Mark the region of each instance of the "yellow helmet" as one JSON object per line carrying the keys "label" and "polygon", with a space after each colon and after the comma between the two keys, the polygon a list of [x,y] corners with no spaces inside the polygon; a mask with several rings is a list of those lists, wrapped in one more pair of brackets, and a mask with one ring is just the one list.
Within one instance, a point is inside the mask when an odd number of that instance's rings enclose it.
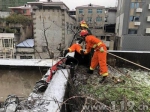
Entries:
{"label": "yellow helmet", "polygon": [[81,28],[82,27],[88,28],[88,25],[86,24],[81,24]]}

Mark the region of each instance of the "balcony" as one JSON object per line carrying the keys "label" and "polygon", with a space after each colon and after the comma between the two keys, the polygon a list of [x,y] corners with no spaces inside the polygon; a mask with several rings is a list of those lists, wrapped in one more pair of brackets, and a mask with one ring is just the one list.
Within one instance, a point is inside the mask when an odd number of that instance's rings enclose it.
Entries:
{"label": "balcony", "polygon": [[137,7],[136,12],[142,12],[142,8],[138,8]]}
{"label": "balcony", "polygon": [[134,22],[134,25],[139,26],[141,23],[142,22]]}
{"label": "balcony", "polygon": [[146,28],[146,34],[150,34],[150,28]]}
{"label": "balcony", "polygon": [[150,16],[147,17],[147,22],[150,22]]}

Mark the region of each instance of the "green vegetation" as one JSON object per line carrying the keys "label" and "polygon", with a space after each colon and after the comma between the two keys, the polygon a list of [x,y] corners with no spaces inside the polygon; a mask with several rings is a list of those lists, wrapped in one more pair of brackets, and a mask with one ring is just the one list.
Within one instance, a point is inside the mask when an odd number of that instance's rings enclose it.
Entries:
{"label": "green vegetation", "polygon": [[[86,96],[90,96],[94,98],[99,100],[101,102],[112,108],[113,104],[115,105],[115,110],[117,110],[122,111],[126,109],[129,112],[137,112],[141,110],[145,112],[149,112],[150,110],[150,80],[149,82],[150,77],[149,72],[144,71],[140,70],[126,70],[131,72],[127,73],[130,75],[121,75],[117,78],[124,80],[126,82],[115,83],[111,75],[108,79],[107,82],[103,84],[99,84],[99,80],[101,79],[101,76],[95,75],[89,75],[91,76],[87,78],[86,84],[81,83],[84,81],[79,82],[77,87],[78,87],[79,94]],[[117,73],[113,75],[117,76]]]}
{"label": "green vegetation", "polygon": [[8,33],[15,33],[20,34],[20,33],[17,29],[18,25],[17,27],[16,24],[19,25],[24,25],[22,26],[31,25],[32,21],[33,20],[23,15],[19,14],[13,14],[5,18],[0,18],[0,23],[2,25],[1,23],[5,23],[3,25],[0,29],[0,33],[5,33],[3,32]]}
{"label": "green vegetation", "polygon": [[23,15],[19,14],[13,14],[5,18],[6,23],[9,24],[9,23],[14,24],[19,24],[26,25],[31,24],[32,20],[29,18]]}

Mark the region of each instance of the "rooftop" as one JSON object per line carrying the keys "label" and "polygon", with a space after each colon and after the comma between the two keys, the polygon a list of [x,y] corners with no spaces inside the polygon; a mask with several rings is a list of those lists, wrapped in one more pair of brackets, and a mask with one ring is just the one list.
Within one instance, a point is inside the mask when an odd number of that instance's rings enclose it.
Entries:
{"label": "rooftop", "polygon": [[34,39],[28,39],[22,42],[15,46],[17,47],[30,48],[34,47]]}
{"label": "rooftop", "polygon": [[76,8],[87,7],[99,7],[104,8],[104,6],[96,5],[89,3],[91,4],[85,5],[84,5],[76,7]]}

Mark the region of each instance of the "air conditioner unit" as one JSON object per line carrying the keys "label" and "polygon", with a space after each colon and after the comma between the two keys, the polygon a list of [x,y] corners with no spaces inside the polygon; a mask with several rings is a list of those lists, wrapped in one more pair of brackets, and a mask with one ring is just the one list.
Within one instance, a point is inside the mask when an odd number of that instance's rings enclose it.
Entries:
{"label": "air conditioner unit", "polygon": [[148,22],[150,22],[150,16],[148,16],[147,19]]}
{"label": "air conditioner unit", "polygon": [[141,23],[142,22],[134,22],[134,25],[139,26]]}
{"label": "air conditioner unit", "polygon": [[150,3],[148,6],[148,9],[150,9]]}
{"label": "air conditioner unit", "polygon": [[150,34],[150,28],[146,28],[146,33],[149,34]]}
{"label": "air conditioner unit", "polygon": [[142,8],[138,8],[137,7],[136,12],[142,12]]}

